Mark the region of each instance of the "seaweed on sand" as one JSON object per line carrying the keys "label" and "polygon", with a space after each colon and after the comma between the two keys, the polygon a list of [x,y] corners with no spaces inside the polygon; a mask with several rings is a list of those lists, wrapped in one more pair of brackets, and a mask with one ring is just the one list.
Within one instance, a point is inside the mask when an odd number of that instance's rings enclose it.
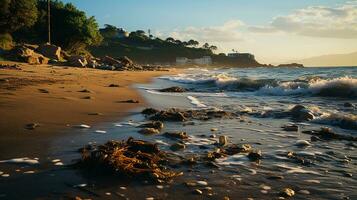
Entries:
{"label": "seaweed on sand", "polygon": [[178,176],[182,175],[182,173],[175,172],[167,169],[168,157],[166,153],[162,151],[160,151],[156,144],[155,144],[140,140],[135,140],[131,137],[126,141],[110,141],[93,149],[82,149],[82,159],[79,164],[83,168],[93,168],[103,170],[107,170],[115,174],[131,177],[138,177],[149,178],[160,182],[164,181],[168,181]]}

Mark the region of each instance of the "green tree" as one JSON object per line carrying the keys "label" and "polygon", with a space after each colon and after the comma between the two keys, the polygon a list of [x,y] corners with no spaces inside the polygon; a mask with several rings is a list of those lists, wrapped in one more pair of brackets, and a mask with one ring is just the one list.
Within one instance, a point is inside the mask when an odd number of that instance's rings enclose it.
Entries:
{"label": "green tree", "polygon": [[212,51],[216,51],[218,48],[219,47],[213,45],[208,48],[208,49]]}
{"label": "green tree", "polygon": [[36,22],[38,14],[36,6],[38,1],[34,0],[0,0],[0,34],[9,33],[11,33],[22,28],[27,27],[31,27]]}
{"label": "green tree", "polygon": [[[94,17],[87,17],[85,12],[78,10],[74,5],[69,3],[65,4],[60,1],[51,1],[51,21],[52,43],[64,47],[65,49],[80,48],[78,47],[84,48],[88,46],[96,45],[100,44],[103,39],[99,31],[98,25]],[[47,42],[47,0],[38,0],[38,19],[34,26],[30,28],[22,30],[17,32],[14,38],[17,38],[21,40],[32,42]]]}
{"label": "green tree", "polygon": [[119,29],[115,26],[108,24],[103,25],[106,27],[102,29],[100,29],[100,31],[101,35],[105,38],[111,39],[117,36],[118,34]]}
{"label": "green tree", "polygon": [[209,49],[210,47],[211,46],[207,43],[205,43],[202,47],[205,49]]}
{"label": "green tree", "polygon": [[168,42],[173,43],[175,42],[175,39],[171,37],[169,37],[164,41]]}
{"label": "green tree", "polygon": [[199,44],[199,42],[191,39],[191,41],[190,39],[187,43],[189,47],[190,46],[197,47]]}

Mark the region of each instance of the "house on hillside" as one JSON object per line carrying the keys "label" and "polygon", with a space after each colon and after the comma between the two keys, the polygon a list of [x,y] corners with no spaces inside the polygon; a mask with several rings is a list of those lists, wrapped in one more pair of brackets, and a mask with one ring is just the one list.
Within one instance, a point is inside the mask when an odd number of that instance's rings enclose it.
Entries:
{"label": "house on hillside", "polygon": [[253,59],[251,60],[255,59],[255,56],[253,54],[247,53],[240,53],[237,52],[233,53],[228,53],[227,56],[233,58],[242,58]]}
{"label": "house on hillside", "polygon": [[211,65],[212,63],[212,58],[209,56],[202,56],[204,57],[200,58],[189,59],[185,57],[177,57],[176,60],[176,65],[185,65],[189,64],[204,65]]}

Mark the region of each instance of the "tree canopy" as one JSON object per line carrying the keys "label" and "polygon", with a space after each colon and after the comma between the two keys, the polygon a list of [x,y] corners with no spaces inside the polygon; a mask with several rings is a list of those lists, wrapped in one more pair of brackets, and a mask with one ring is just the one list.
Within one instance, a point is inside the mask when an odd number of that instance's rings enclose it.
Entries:
{"label": "tree canopy", "polygon": [[0,0],[0,33],[11,33],[22,28],[26,27],[30,27],[35,24],[38,14],[37,7],[37,1],[35,0]]}

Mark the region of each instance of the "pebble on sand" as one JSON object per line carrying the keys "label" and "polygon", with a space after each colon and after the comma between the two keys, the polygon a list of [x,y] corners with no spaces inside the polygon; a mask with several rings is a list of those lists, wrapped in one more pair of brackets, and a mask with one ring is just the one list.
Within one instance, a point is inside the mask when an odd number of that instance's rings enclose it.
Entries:
{"label": "pebble on sand", "polygon": [[282,190],[280,194],[281,195],[284,197],[291,197],[295,195],[295,191],[293,189],[289,188],[286,188]]}
{"label": "pebble on sand", "polygon": [[92,127],[90,126],[85,124],[81,124],[79,125],[75,125],[74,128],[84,129],[88,129]]}

